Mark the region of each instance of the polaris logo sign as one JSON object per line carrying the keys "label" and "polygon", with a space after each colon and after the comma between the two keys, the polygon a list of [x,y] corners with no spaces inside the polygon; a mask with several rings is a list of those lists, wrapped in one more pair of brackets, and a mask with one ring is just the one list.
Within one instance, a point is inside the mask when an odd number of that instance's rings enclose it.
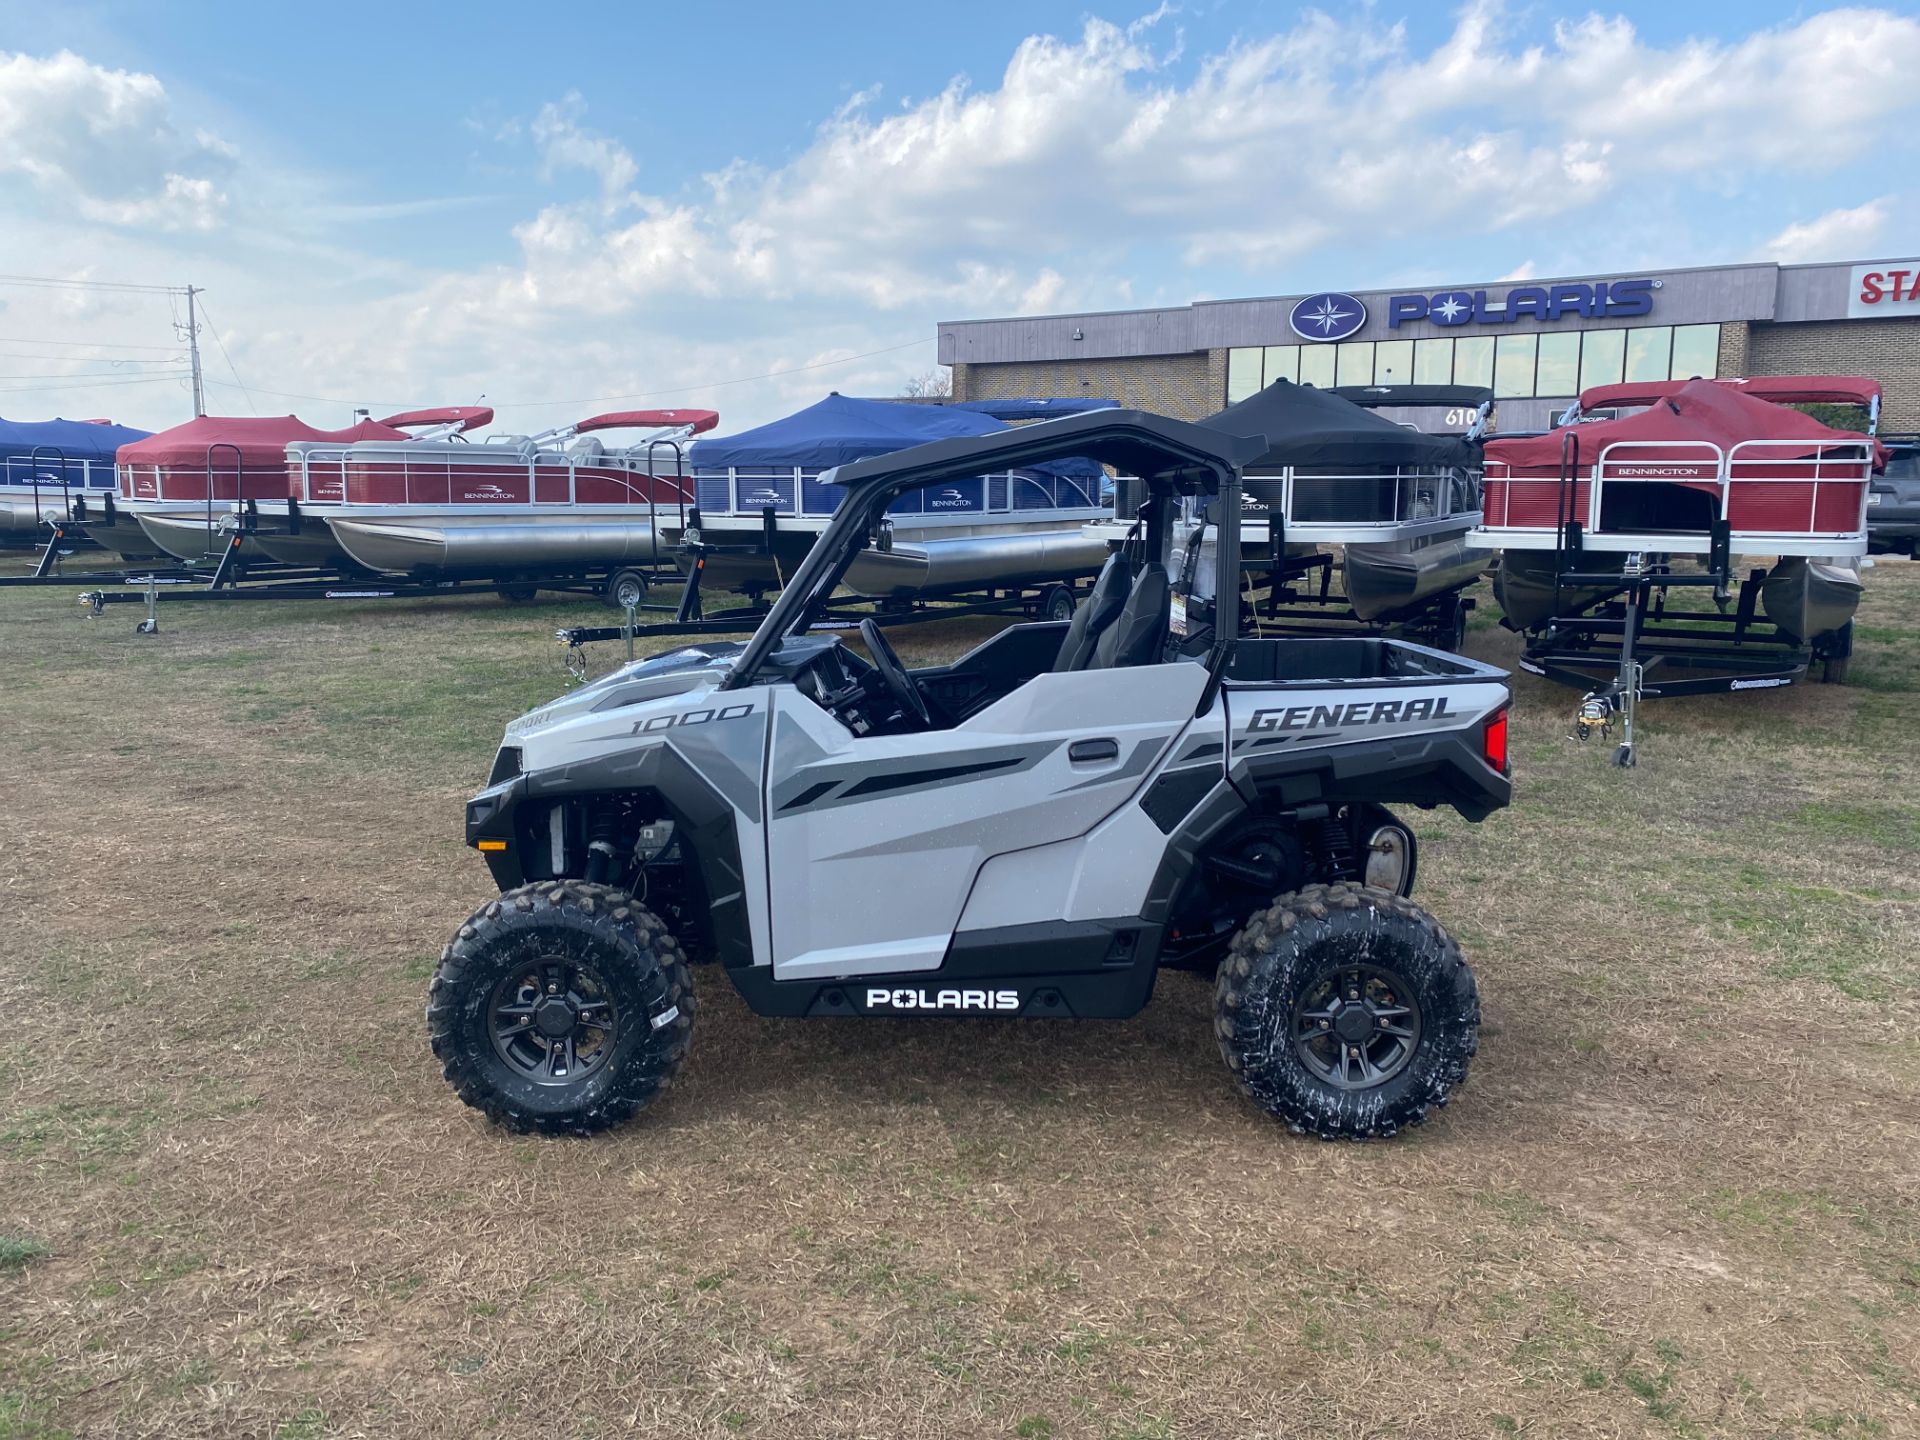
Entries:
{"label": "polaris logo sign", "polygon": [[970,1011],[977,1012],[1011,1012],[1020,1010],[1021,1000],[1018,990],[946,989],[939,990],[869,988],[864,991],[867,1010],[891,1010],[905,1012]]}
{"label": "polaris logo sign", "polygon": [[1364,326],[1368,315],[1365,305],[1354,296],[1337,292],[1326,292],[1305,297],[1293,306],[1289,316],[1289,324],[1296,334],[1311,341],[1336,341],[1348,338]]}
{"label": "polaris logo sign", "polygon": [[1441,326],[1510,324],[1524,319],[1552,323],[1568,318],[1627,318],[1647,315],[1653,310],[1655,293],[1664,283],[1656,279],[1638,278],[1594,283],[1568,283],[1545,286],[1519,286],[1508,290],[1501,301],[1489,301],[1487,290],[1451,290],[1428,295],[1395,295],[1388,301],[1388,325],[1391,330],[1409,322],[1426,320]]}

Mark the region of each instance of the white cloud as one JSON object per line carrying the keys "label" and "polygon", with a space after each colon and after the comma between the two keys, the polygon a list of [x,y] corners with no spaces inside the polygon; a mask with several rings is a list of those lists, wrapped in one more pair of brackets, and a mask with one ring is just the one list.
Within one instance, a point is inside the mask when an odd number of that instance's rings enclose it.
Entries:
{"label": "white cloud", "polygon": [[[1000,72],[903,103],[869,84],[829,114],[789,159],[709,157],[708,174],[684,190],[663,190],[621,138],[594,127],[587,97],[571,89],[515,121],[486,101],[467,126],[504,156],[531,148],[544,183],[499,237],[499,263],[423,275],[386,250],[375,207],[330,194],[318,206],[177,119],[158,78],[98,69],[75,56],[0,61],[0,167],[31,178],[49,214],[67,191],[138,235],[74,238],[72,260],[108,276],[188,275],[209,286],[233,359],[255,386],[372,401],[468,400],[484,389],[516,428],[570,417],[571,403],[531,414],[512,403],[645,392],[686,404],[707,395],[733,423],[763,419],[829,389],[886,393],[930,363],[934,320],[967,315],[1068,310],[1290,288],[1304,263],[1367,247],[1375,266],[1426,268],[1429,254],[1479,241],[1491,272],[1558,273],[1601,256],[1670,263],[1751,257],[1772,225],[1725,223],[1723,197],[1791,194],[1902,138],[1916,106],[1920,18],[1875,9],[1820,12],[1728,40],[1651,41],[1625,20],[1596,15],[1547,28],[1475,2],[1439,43],[1422,48],[1373,10],[1308,14],[1280,34],[1246,35],[1210,54],[1186,55],[1165,9],[1127,26],[1089,19],[1077,35],[1024,38]],[[1780,255],[1863,249],[1898,207],[1893,196],[1785,229],[1768,243]],[[885,350],[920,335],[925,346],[813,371],[799,367]],[[703,391],[701,384],[772,371],[780,378]],[[214,236],[167,234],[228,215]],[[1343,283],[1433,277],[1345,273]],[[585,175],[593,193],[573,199],[564,182]],[[4,83],[24,63],[25,90]]]}
{"label": "white cloud", "polygon": [[1847,259],[1865,256],[1878,246],[1889,225],[1888,197],[1881,197],[1852,208],[1832,210],[1810,221],[1788,225],[1761,247],[1764,257],[1784,262]]}
{"label": "white cloud", "polygon": [[0,51],[0,171],[30,176],[44,205],[69,206],[83,218],[131,227],[207,230],[217,225],[228,200],[219,183],[232,171],[236,153],[216,136],[181,129],[163,85],[155,76],[100,67],[64,50],[48,58]]}
{"label": "white cloud", "polygon": [[576,91],[569,91],[561,100],[544,104],[528,128],[540,151],[544,173],[550,177],[561,170],[578,169],[594,174],[600,181],[605,197],[610,201],[619,197],[636,178],[639,166],[627,149],[612,138],[585,128],[579,123],[586,110],[586,100]]}

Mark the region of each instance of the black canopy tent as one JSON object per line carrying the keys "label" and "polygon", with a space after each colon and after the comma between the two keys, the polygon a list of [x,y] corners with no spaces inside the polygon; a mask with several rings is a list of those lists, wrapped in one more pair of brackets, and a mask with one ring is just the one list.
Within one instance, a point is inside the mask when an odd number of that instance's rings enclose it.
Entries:
{"label": "black canopy tent", "polygon": [[1478,465],[1478,448],[1459,437],[1423,433],[1398,425],[1331,391],[1281,380],[1197,423],[1238,436],[1266,435],[1270,449],[1247,469],[1250,475],[1290,467],[1322,474],[1343,471],[1375,474],[1401,467],[1436,469]]}

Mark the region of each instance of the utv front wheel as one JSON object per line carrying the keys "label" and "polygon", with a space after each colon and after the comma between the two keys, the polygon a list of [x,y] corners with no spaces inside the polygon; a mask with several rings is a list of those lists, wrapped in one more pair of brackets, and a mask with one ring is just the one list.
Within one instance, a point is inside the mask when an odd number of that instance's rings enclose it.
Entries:
{"label": "utv front wheel", "polygon": [[546,881],[509,891],[472,914],[445,950],[431,986],[427,1016],[433,1050],[461,1099],[513,1130],[585,1134],[611,1127],[650,1103],[679,1069],[687,1050],[696,1003],[683,954],[663,923],[618,889],[575,881]]}
{"label": "utv front wheel", "polygon": [[1386,1137],[1420,1122],[1464,1081],[1475,1049],[1480,1015],[1476,985],[1455,941],[1427,912],[1404,898],[1348,882],[1302,889],[1254,916],[1236,936],[1219,972],[1216,990],[1216,1030],[1224,1059],[1249,1097],[1297,1131],[1329,1139]]}

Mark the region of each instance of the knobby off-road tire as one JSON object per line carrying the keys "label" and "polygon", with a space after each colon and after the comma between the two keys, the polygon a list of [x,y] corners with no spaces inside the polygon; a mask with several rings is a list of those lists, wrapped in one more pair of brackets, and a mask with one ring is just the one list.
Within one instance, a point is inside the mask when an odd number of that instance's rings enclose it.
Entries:
{"label": "knobby off-road tire", "polygon": [[445,949],[431,987],[426,1015],[433,1050],[460,1098],[514,1131],[589,1134],[615,1125],[650,1103],[668,1084],[686,1057],[696,1006],[684,954],[664,924],[620,889],[577,881],[544,881],[507,891],[472,914]]}
{"label": "knobby off-road tire", "polygon": [[1234,939],[1216,982],[1216,1031],[1223,1057],[1247,1095],[1296,1131],[1328,1139],[1385,1137],[1422,1121],[1464,1081],[1476,1046],[1480,1012],[1476,985],[1456,942],[1426,911],[1409,900],[1350,882],[1304,888],[1252,917]]}

